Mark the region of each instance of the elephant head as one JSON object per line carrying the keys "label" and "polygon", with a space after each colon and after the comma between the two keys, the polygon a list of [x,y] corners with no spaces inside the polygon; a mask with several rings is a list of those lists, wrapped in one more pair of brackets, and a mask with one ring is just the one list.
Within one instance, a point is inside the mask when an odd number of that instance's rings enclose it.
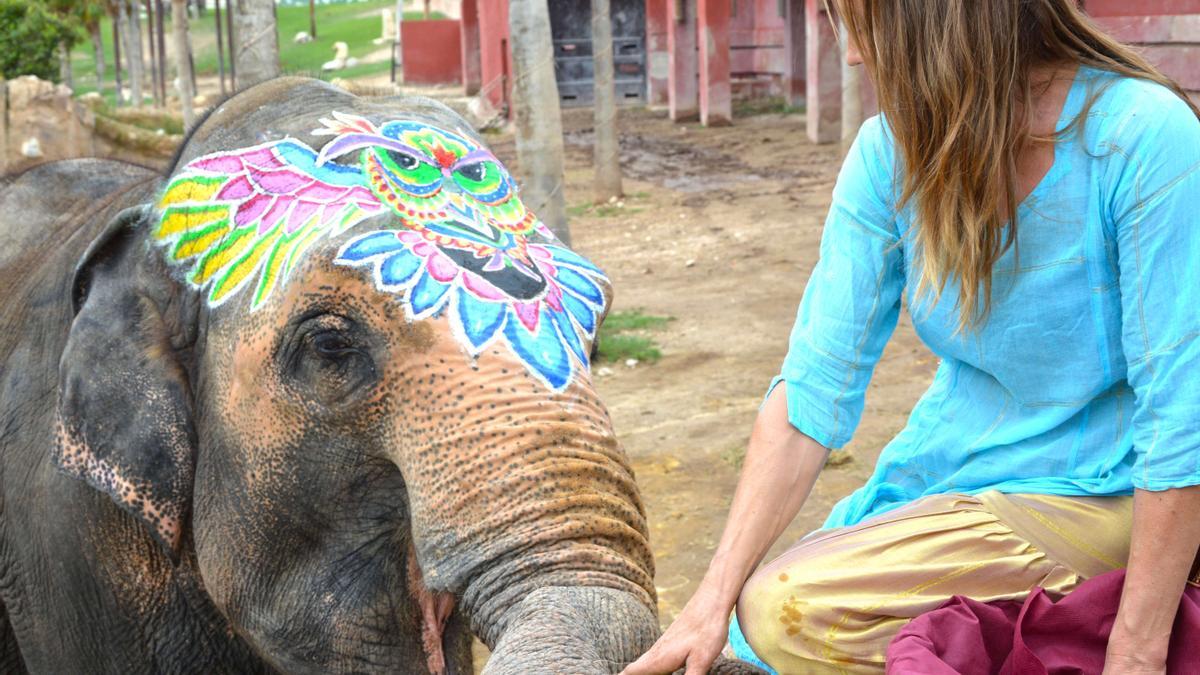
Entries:
{"label": "elephant head", "polygon": [[461,118],[434,101],[407,98],[367,101],[314,81],[283,78],[245,91],[216,109],[190,137],[153,203],[125,211],[90,248],[73,280],[76,313],[60,368],[58,464],[107,495],[149,529],[169,557],[193,561],[208,597],[241,638],[270,665],[288,672],[447,672],[469,668],[466,626],[493,649],[489,672],[614,672],[649,646],[658,632],[646,522],[634,478],[592,384],[588,364],[594,336],[612,295],[601,270],[557,241],[520,200],[512,177]]}

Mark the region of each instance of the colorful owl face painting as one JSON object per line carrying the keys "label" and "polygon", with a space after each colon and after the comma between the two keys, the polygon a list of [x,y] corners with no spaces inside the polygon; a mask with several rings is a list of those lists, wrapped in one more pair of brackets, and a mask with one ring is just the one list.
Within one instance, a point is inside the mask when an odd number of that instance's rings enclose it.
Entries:
{"label": "colorful owl face painting", "polygon": [[410,322],[445,315],[464,348],[475,358],[497,340],[506,344],[536,378],[555,391],[564,389],[579,369],[588,369],[586,345],[593,339],[604,304],[604,274],[590,262],[554,241],[547,228],[522,203],[511,175],[492,154],[461,135],[413,121],[392,121],[377,127],[367,119],[335,112],[312,134],[334,136],[319,152],[293,138],[196,158],[175,174],[159,202],[160,217],[154,237],[174,263],[186,266],[187,283],[205,293],[209,306],[216,306],[242,292],[251,293],[250,307],[257,310],[287,277],[318,238],[340,236],[368,218],[389,212],[397,217],[396,228],[357,233],[341,246],[334,263],[369,268],[377,288],[398,296]]}

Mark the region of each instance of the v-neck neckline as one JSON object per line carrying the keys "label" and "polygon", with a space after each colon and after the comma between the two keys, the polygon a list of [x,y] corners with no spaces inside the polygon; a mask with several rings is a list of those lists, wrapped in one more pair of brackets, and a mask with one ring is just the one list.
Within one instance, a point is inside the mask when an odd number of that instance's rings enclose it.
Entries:
{"label": "v-neck neckline", "polygon": [[1080,64],[1076,67],[1072,80],[1055,125],[1054,157],[1051,165],[1030,191],[1018,204],[1018,211],[1028,208],[1037,203],[1041,197],[1041,193],[1056,181],[1065,168],[1063,158],[1063,139],[1060,134],[1067,128],[1079,113],[1082,77],[1086,65]]}

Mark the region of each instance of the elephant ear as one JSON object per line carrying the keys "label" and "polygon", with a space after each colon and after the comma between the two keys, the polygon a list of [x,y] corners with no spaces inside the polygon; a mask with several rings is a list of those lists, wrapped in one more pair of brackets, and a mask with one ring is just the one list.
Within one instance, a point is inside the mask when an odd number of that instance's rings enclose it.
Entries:
{"label": "elephant ear", "polygon": [[195,458],[196,437],[192,421],[190,389],[185,370],[180,366],[163,313],[177,289],[159,270],[151,271],[141,264],[148,250],[139,231],[149,212],[144,206],[121,212],[88,249],[76,269],[71,289],[75,315],[60,363],[57,441],[53,458],[60,469],[108,495],[121,508],[142,522],[172,559],[177,562],[185,519],[190,511]]}

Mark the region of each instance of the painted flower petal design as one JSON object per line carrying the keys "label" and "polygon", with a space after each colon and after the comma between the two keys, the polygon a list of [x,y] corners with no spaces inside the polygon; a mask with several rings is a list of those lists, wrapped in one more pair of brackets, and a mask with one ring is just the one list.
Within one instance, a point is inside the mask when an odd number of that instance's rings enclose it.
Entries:
{"label": "painted flower petal design", "polygon": [[508,313],[505,305],[491,302],[479,302],[466,293],[459,293],[456,303],[457,318],[470,345],[470,351],[473,356],[478,354],[492,341],[503,326]]}
{"label": "painted flower petal design", "polygon": [[169,181],[158,204],[161,216],[152,235],[172,264],[186,267],[185,278],[213,308],[251,287],[250,311],[263,307],[275,287],[282,285],[319,238],[341,235],[374,215],[387,214],[393,219],[384,229],[358,233],[339,247],[334,263],[367,268],[378,290],[396,295],[410,321],[443,316],[455,337],[472,358],[482,358],[486,347],[502,342],[536,379],[557,392],[589,368],[588,351],[606,303],[606,277],[595,265],[561,245],[519,198],[516,183],[498,159],[466,132],[440,129],[411,119],[377,124],[365,118],[334,111],[312,135],[332,137],[319,151],[291,137],[200,157],[181,167]]}
{"label": "painted flower petal design", "polygon": [[568,351],[549,314],[548,310],[543,308],[543,319],[536,334],[532,334],[514,322],[507,323],[504,329],[504,335],[512,349],[523,362],[553,390],[561,390],[569,382],[573,370]]}

